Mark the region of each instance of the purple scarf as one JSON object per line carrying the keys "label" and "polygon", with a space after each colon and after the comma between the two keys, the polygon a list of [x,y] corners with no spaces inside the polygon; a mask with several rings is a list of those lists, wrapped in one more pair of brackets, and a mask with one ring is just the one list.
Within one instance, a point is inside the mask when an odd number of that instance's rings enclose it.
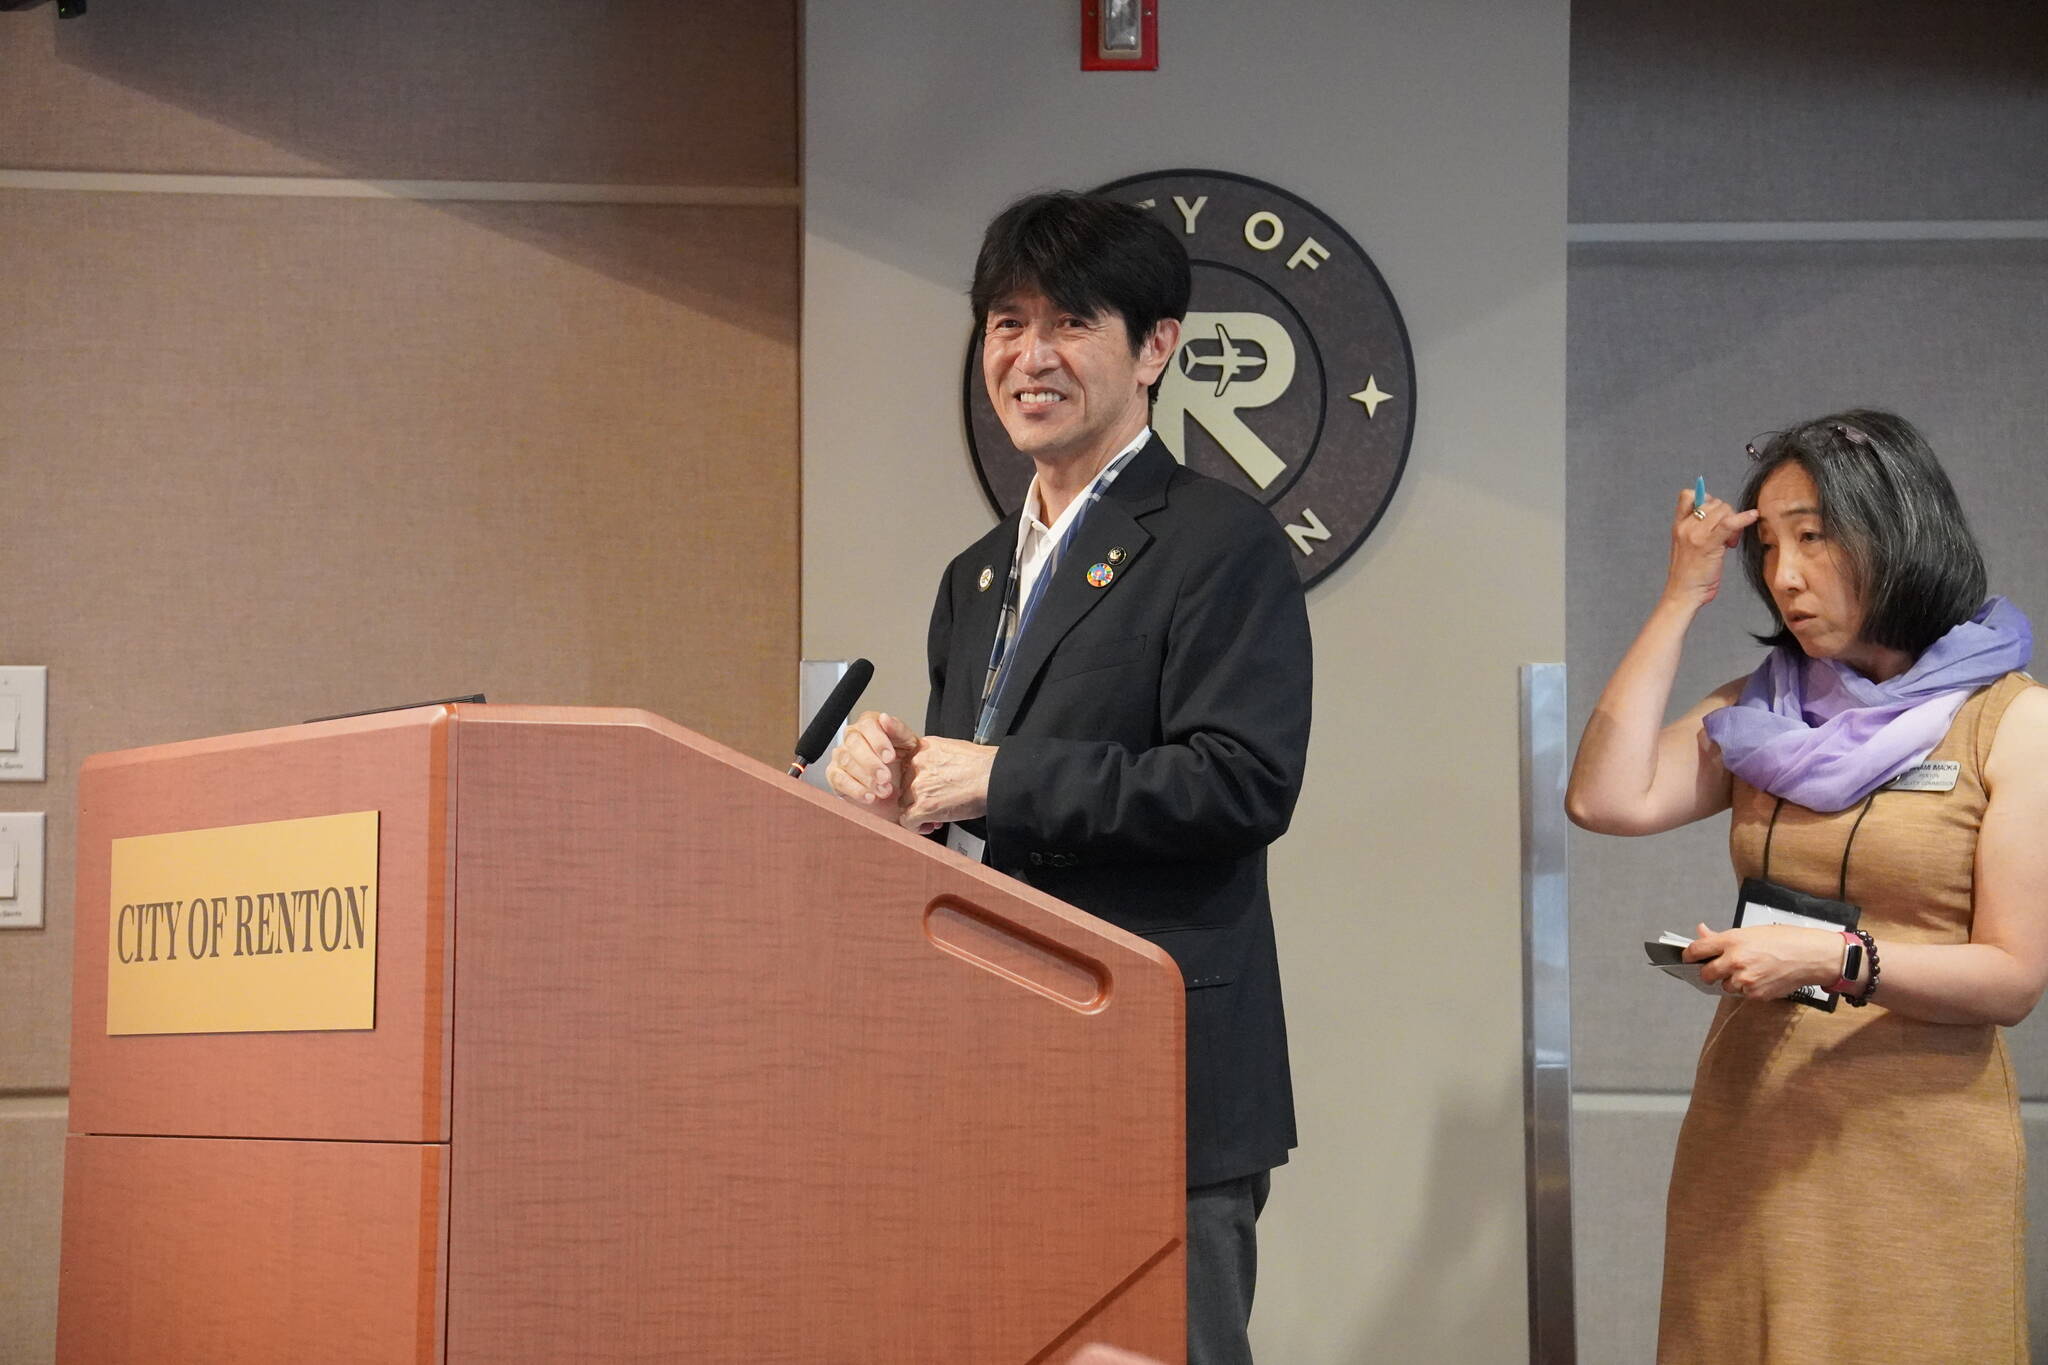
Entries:
{"label": "purple scarf", "polygon": [[1975,616],[1938,638],[1905,673],[1879,684],[1835,660],[1810,659],[1794,646],[1776,649],[1750,677],[1737,703],[1707,714],[1704,725],[1730,771],[1756,787],[1819,812],[1847,809],[1924,759],[1943,739],[1964,701],[1975,690],[2029,663],[2033,639],[2028,618],[2004,597],[1992,597]]}

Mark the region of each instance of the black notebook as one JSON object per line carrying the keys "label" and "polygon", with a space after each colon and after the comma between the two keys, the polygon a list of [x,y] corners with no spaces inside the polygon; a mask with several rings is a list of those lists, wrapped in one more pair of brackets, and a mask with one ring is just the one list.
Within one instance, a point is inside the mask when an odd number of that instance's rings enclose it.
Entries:
{"label": "black notebook", "polygon": [[[1842,931],[1855,928],[1860,917],[1860,907],[1847,902],[1815,896],[1760,878],[1746,878],[1740,886],[1734,921],[1735,927],[1780,924]],[[1835,1010],[1839,997],[1821,986],[1801,986],[1789,998],[1829,1012]]]}

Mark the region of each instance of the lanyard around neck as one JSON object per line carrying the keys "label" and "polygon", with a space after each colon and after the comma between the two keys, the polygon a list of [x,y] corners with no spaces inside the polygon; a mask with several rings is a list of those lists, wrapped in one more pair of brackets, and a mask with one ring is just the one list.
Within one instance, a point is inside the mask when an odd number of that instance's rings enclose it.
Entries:
{"label": "lanyard around neck", "polygon": [[[1003,605],[991,651],[974,738],[975,744],[989,743],[1024,632],[1046,594],[1067,549],[1107,487],[1144,445],[1140,443],[1118,456],[1098,475],[1083,495],[1084,502],[1042,566],[1028,598],[1019,606],[1022,552],[1021,538],[1014,548]],[[1027,494],[1027,508],[1019,515],[1029,515]]]}
{"label": "lanyard around neck", "polygon": [[[1855,838],[1878,793],[1873,791],[1865,800],[1852,825],[1843,850],[1838,879],[1837,901],[1846,902],[1846,880],[1850,857]],[[1772,842],[1779,815],[1785,803],[1785,798],[1777,797],[1768,827],[1763,852],[1761,876],[1764,881],[1770,881],[1769,874]]]}

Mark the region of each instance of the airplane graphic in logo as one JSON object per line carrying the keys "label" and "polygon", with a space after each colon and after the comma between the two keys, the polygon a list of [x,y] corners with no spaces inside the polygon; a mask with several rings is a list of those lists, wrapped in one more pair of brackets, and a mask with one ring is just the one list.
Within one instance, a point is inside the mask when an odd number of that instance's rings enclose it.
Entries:
{"label": "airplane graphic in logo", "polygon": [[1192,379],[1197,368],[1215,367],[1219,371],[1213,397],[1221,398],[1241,371],[1262,368],[1266,365],[1265,355],[1250,355],[1230,336],[1224,324],[1219,320],[1215,326],[1218,353],[1211,355],[1197,355],[1192,339],[1183,346],[1180,356],[1181,372]]}

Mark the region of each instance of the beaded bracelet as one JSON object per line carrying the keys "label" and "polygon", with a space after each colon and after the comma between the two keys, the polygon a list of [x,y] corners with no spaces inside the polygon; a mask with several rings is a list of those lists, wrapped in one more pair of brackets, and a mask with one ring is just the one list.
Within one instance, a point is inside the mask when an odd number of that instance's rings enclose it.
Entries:
{"label": "beaded bracelet", "polygon": [[1861,995],[1850,995],[1844,997],[1853,1008],[1867,1005],[1878,988],[1880,973],[1878,951],[1871,935],[1863,929],[1849,930],[1862,941],[1868,962],[1868,982]]}

